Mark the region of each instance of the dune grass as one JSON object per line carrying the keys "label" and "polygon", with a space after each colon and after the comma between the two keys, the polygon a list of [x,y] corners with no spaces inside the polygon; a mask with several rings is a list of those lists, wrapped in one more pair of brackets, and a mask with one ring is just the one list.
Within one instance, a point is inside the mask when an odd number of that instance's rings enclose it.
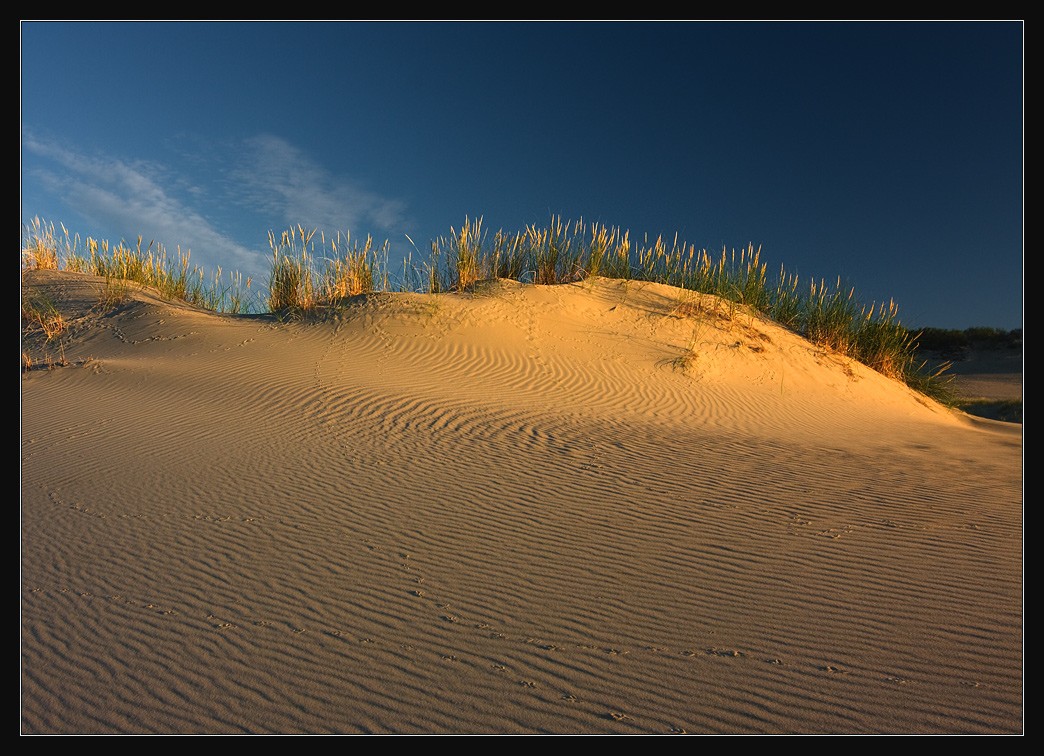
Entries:
{"label": "dune grass", "polygon": [[67,330],[67,324],[58,306],[40,291],[22,291],[21,306],[21,313],[24,331],[29,334],[37,333],[42,334],[48,342],[61,336]]}
{"label": "dune grass", "polygon": [[269,244],[273,256],[269,281],[267,305],[271,312],[302,312],[335,305],[347,298],[375,291],[386,291],[389,285],[387,272],[388,242],[378,246],[369,235],[361,245],[348,235],[338,234],[328,241],[323,234],[316,240],[316,231],[307,231],[301,226],[282,232],[279,236],[269,231]]}
{"label": "dune grass", "polygon": [[44,350],[48,351],[56,344],[57,356],[46,364],[66,365],[64,336],[68,329],[69,325],[57,304],[41,292],[23,289],[21,293],[22,350],[21,355],[22,371],[29,371],[35,367],[35,362],[28,344],[34,341],[42,341]]}
{"label": "dune grass", "polygon": [[101,276],[107,278],[107,297],[118,293],[126,282],[133,282],[155,289],[166,298],[184,301],[213,311],[234,313],[247,312],[252,306],[250,291],[252,281],[234,272],[228,275],[227,283],[220,267],[210,275],[200,266],[190,265],[190,252],[179,249],[170,255],[162,245],[152,242],[142,248],[143,238],[139,236],[134,247],[122,241],[116,244],[88,237],[81,242],[79,235],[70,236],[64,225],[59,224],[60,234],[53,223],[48,223],[36,218],[23,228],[22,269],[53,270],[61,269]]}
{"label": "dune grass", "polygon": [[388,266],[389,243],[377,244],[369,235],[361,243],[346,234],[329,238],[300,226],[269,235],[271,265],[267,291],[255,299],[250,296],[251,281],[234,273],[225,278],[219,268],[210,278],[179,249],[171,256],[157,243],[116,244],[87,238],[81,251],[79,237],[37,219],[25,226],[22,253],[23,268],[75,270],[153,287],[167,298],[183,300],[215,311],[236,313],[263,310],[285,314],[301,314],[338,306],[350,297],[375,291],[468,292],[480,281],[503,278],[541,285],[572,283],[596,276],[663,283],[691,292],[715,295],[734,308],[740,306],[778,322],[820,346],[859,361],[951,406],[955,401],[945,369],[930,369],[917,361],[918,335],[900,325],[896,303],[864,305],[839,278],[833,285],[821,279],[804,284],[782,267],[771,277],[755,246],[712,253],[673,237],[633,242],[628,231],[602,224],[553,218],[547,227],[529,226],[519,232],[486,232],[482,220],[465,218],[463,226],[431,242],[426,259],[405,258],[398,280],[393,283]]}

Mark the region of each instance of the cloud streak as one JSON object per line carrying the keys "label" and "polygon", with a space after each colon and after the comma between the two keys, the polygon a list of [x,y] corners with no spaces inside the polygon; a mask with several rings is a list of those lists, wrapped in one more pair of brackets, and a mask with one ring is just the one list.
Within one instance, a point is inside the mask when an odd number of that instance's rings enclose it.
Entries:
{"label": "cloud streak", "polygon": [[279,137],[263,134],[245,141],[245,159],[235,170],[233,175],[245,200],[280,224],[322,229],[328,232],[364,230],[386,232],[398,229],[404,224],[405,205],[401,201],[383,197],[341,177],[334,176],[303,151]]}
{"label": "cloud streak", "polygon": [[[269,231],[299,225],[331,232],[357,229],[377,235],[401,228],[404,221],[404,203],[375,194],[346,179],[331,174],[301,150],[278,137],[263,135],[217,149],[212,146],[205,158],[179,160],[177,168],[156,161],[130,160],[111,155],[93,154],[25,133],[22,142],[25,154],[31,158],[30,178],[44,194],[54,197],[98,227],[158,241],[169,249],[174,245],[191,250],[193,263],[258,275],[267,265],[267,251],[249,246]],[[220,227],[207,216],[246,219],[259,223],[246,243],[232,231]]]}
{"label": "cloud streak", "polygon": [[175,245],[193,252],[194,263],[210,266],[221,265],[227,269],[249,269],[257,265],[258,254],[229,235],[213,227],[201,213],[176,194],[177,186],[181,181],[162,165],[145,161],[130,161],[111,156],[89,155],[30,135],[23,138],[23,148],[42,162],[33,169],[33,177],[45,192],[57,196],[70,208],[101,227],[124,230],[155,240],[167,246]]}

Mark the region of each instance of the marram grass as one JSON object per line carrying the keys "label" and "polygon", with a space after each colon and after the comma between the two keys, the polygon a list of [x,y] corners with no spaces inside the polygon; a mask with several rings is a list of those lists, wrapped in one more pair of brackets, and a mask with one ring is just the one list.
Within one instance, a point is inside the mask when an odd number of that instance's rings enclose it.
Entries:
{"label": "marram grass", "polygon": [[88,237],[81,242],[79,235],[71,236],[62,224],[60,235],[53,224],[46,223],[37,218],[24,227],[21,260],[24,269],[61,269],[101,276],[107,279],[109,296],[114,295],[129,281],[153,288],[166,298],[180,300],[215,311],[237,313],[251,310],[250,293],[251,281],[234,272],[229,274],[226,282],[220,268],[208,275],[202,267],[190,264],[190,253],[179,248],[172,255],[161,245],[151,242],[142,249],[143,238],[139,236],[134,247],[122,241],[114,245],[107,241]]}
{"label": "marram grass", "polygon": [[65,269],[102,275],[111,281],[133,281],[156,289],[164,296],[222,312],[242,313],[260,309],[289,315],[335,307],[351,296],[377,291],[466,292],[482,281],[500,277],[543,286],[574,282],[597,276],[664,283],[692,292],[716,295],[732,305],[741,305],[770,318],[823,347],[855,359],[942,402],[954,403],[945,370],[929,370],[917,362],[917,337],[900,324],[896,303],[863,305],[856,299],[854,289],[822,280],[803,283],[782,268],[772,277],[755,246],[712,253],[675,238],[633,241],[628,230],[554,216],[547,227],[529,226],[515,233],[499,230],[490,236],[480,219],[466,219],[461,227],[431,242],[427,259],[405,258],[398,280],[393,283],[388,268],[389,245],[366,237],[362,243],[345,234],[329,238],[300,226],[269,235],[271,266],[266,293],[251,299],[251,281],[233,272],[225,282],[220,269],[210,278],[179,247],[173,256],[158,244],[113,244],[88,237],[81,245],[80,237],[37,219],[23,227],[22,266],[26,269]]}

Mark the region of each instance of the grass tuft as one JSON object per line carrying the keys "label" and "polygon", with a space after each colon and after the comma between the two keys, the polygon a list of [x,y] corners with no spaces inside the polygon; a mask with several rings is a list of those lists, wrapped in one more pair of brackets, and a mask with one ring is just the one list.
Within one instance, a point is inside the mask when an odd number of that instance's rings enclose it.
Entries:
{"label": "grass tuft", "polygon": [[308,231],[300,226],[286,230],[278,238],[272,231],[268,235],[273,258],[268,288],[268,309],[273,312],[301,314],[322,308],[336,307],[346,298],[375,291],[386,291],[390,288],[387,270],[388,242],[378,246],[369,235],[362,245],[352,241],[349,234],[338,234],[328,242],[324,235],[320,235],[317,252],[315,236],[317,230]]}
{"label": "grass tuft", "polygon": [[23,240],[21,256],[23,269],[34,270],[59,270],[64,262],[75,256],[79,243],[79,236],[71,237],[63,224],[59,224],[61,235],[56,229],[54,223],[48,223],[36,217],[23,227]]}
{"label": "grass tuft", "polygon": [[[64,336],[69,326],[58,306],[48,297],[40,291],[23,289],[21,297],[21,332],[24,346],[27,339],[31,340],[42,336],[45,347],[49,346],[56,341],[58,356],[49,364],[56,365],[66,365]],[[34,368],[36,362],[32,357],[30,352],[22,349],[22,369],[24,373]]]}
{"label": "grass tuft", "polygon": [[67,330],[67,324],[61,312],[55,303],[42,293],[35,291],[24,291],[21,302],[22,329],[25,334],[39,333],[43,335],[48,342],[61,336]]}

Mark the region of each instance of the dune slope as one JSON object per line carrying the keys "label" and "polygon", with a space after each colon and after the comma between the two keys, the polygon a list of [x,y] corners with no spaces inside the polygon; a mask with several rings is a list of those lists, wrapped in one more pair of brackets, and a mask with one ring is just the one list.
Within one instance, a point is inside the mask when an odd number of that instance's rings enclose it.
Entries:
{"label": "dune slope", "polygon": [[[24,733],[781,733],[1017,733],[1022,731],[1022,427],[978,420],[942,408],[857,363],[824,352],[784,329],[717,300],[654,284],[601,280],[550,288],[492,281],[465,295],[378,294],[353,299],[337,311],[304,320],[214,315],[137,291],[115,308],[99,305],[105,281],[75,274],[27,273],[23,284],[46,293],[71,324],[62,338],[67,366],[31,370],[21,382],[21,719]],[[57,348],[29,338],[39,364]]]}

